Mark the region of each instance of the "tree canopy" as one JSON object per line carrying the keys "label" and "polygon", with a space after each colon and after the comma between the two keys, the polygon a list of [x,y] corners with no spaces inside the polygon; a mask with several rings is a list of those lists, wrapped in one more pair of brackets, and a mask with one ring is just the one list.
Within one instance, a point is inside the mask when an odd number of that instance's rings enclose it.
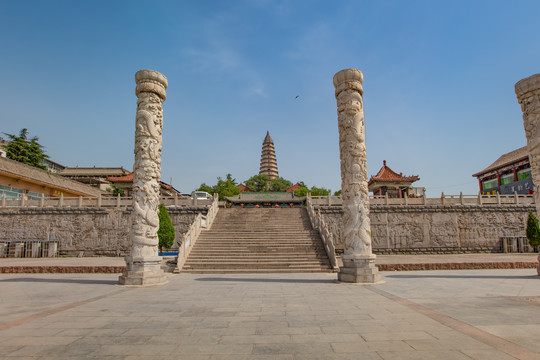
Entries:
{"label": "tree canopy", "polygon": [[269,185],[269,176],[264,174],[258,174],[253,176],[244,182],[245,186],[249,188],[251,191],[256,192],[266,192],[270,190]]}
{"label": "tree canopy", "polygon": [[272,180],[270,184],[270,190],[276,192],[284,192],[293,185],[292,182],[281,177],[279,177]]}
{"label": "tree canopy", "polygon": [[310,190],[307,186],[303,186],[300,188],[295,190],[294,193],[297,196],[306,196],[308,192],[312,194],[310,195],[317,196],[326,196],[330,194],[330,190],[325,188],[319,188],[315,186],[312,186]]}
{"label": "tree canopy", "polygon": [[217,184],[213,186],[210,186],[203,182],[196,191],[204,191],[209,193],[213,195],[213,194],[217,193],[219,197],[219,200],[223,200],[227,197],[235,196],[241,193],[241,189],[236,186],[237,184],[236,180],[232,178],[232,174],[227,174],[225,180],[220,177],[217,178]]}
{"label": "tree canopy", "polygon": [[43,169],[47,168],[42,164],[44,159],[48,158],[44,151],[44,147],[38,142],[39,138],[36,136],[29,139],[29,134],[28,129],[24,128],[20,130],[18,137],[17,135],[3,133],[8,137],[10,141],[6,148],[6,154],[7,158],[32,166]]}

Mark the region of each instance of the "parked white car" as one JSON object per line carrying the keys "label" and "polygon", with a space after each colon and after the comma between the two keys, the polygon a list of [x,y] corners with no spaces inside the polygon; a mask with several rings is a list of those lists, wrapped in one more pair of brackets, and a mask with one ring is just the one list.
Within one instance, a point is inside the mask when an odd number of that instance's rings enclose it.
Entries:
{"label": "parked white car", "polygon": [[192,199],[195,198],[198,200],[212,200],[214,199],[213,196],[206,192],[197,191],[193,191],[195,192],[192,192],[191,197]]}

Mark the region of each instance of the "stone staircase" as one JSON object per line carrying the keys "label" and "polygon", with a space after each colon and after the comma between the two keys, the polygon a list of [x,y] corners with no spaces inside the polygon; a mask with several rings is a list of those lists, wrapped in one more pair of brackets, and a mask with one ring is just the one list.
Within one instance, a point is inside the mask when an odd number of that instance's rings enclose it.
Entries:
{"label": "stone staircase", "polygon": [[202,231],[187,260],[183,267],[182,272],[196,273],[270,273],[333,272],[320,237],[317,231],[312,230],[306,210],[302,208],[225,208],[218,212],[211,229]]}

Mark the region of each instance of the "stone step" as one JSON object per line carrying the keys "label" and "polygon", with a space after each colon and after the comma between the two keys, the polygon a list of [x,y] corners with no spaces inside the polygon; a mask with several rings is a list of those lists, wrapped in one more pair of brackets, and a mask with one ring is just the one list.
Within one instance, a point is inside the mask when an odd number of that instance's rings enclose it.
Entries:
{"label": "stone step", "polygon": [[202,231],[184,266],[182,271],[194,273],[247,273],[270,272],[332,272],[324,247],[318,233],[312,229],[305,209],[298,208],[292,209],[244,209],[235,208],[219,210],[211,229]]}

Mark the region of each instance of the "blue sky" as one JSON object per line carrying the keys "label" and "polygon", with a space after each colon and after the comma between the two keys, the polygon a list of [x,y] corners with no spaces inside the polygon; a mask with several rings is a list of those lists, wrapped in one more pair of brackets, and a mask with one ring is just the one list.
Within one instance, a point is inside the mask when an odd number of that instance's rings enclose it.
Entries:
{"label": "blue sky", "polygon": [[369,175],[376,174],[385,159],[394,171],[421,176],[417,185],[426,187],[429,195],[478,193],[478,183],[471,175],[489,165],[502,154],[526,145],[521,112],[514,91],[515,82],[540,71],[540,32],[537,18],[540,11],[539,1],[268,1],[4,1],[0,1],[0,63],[3,73],[0,89],[0,132],[17,133],[23,126],[39,138],[52,160],[68,166],[132,167],[136,103],[134,75],[138,69],[152,69],[163,73],[170,80],[164,110],[162,179],[184,192],[190,192],[203,182],[215,184],[216,178],[231,173],[239,183],[258,173],[262,142],[268,129],[275,143],[280,177],[336,190],[341,187],[336,107],[332,76],[341,69],[354,67],[364,72],[364,98]]}

